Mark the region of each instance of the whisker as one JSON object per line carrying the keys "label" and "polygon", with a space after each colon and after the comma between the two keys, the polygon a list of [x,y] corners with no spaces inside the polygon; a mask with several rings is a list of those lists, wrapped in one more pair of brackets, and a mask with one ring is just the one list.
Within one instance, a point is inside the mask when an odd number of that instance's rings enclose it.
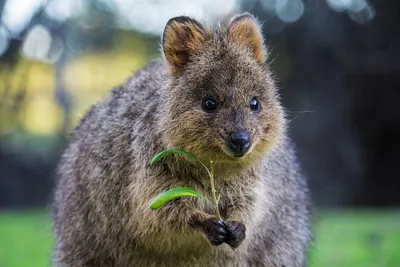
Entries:
{"label": "whisker", "polygon": [[288,110],[285,112],[290,113],[311,113],[316,111],[314,110],[310,110],[296,111],[292,111]]}

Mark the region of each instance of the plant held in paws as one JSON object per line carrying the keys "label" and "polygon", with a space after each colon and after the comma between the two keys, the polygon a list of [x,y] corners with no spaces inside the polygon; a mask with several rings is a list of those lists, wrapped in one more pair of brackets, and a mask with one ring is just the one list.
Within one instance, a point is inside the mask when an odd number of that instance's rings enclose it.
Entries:
{"label": "plant held in paws", "polygon": [[[173,153],[178,153],[187,156],[193,160],[197,162],[206,170],[210,180],[212,198],[212,202],[210,200],[200,193],[191,188],[185,187],[177,187],[169,190],[161,194],[154,199],[151,203],[149,207],[153,210],[157,210],[165,204],[175,199],[183,197],[200,197],[213,204],[218,221],[214,222],[210,221],[209,225],[218,229],[221,233],[226,235],[223,241],[225,242],[233,248],[235,248],[239,246],[244,237],[239,240],[232,238],[231,233],[227,233],[224,228],[231,228],[229,229],[239,230],[244,233],[243,229],[238,229],[244,226],[236,222],[225,222],[220,213],[218,205],[219,198],[216,197],[216,192],[214,181],[214,162],[210,159],[210,169],[194,155],[182,150],[172,148],[163,151],[159,153],[153,158],[151,162],[151,166],[153,166],[160,160],[166,156]],[[211,240],[212,245],[219,245],[220,241],[218,240]]]}

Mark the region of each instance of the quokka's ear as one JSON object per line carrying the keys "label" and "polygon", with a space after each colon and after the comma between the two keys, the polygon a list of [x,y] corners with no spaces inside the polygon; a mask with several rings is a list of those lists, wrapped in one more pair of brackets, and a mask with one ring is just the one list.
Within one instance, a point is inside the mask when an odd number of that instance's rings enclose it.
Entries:
{"label": "quokka's ear", "polygon": [[162,38],[162,43],[164,55],[170,66],[173,74],[177,74],[182,67],[189,61],[190,57],[198,52],[202,47],[205,41],[206,32],[200,23],[193,19],[185,16],[171,18],[167,23]]}
{"label": "quokka's ear", "polygon": [[264,42],[260,27],[258,22],[255,17],[248,13],[242,13],[244,14],[237,15],[232,18],[228,29],[229,31],[229,36],[232,41],[244,46],[248,48],[254,56],[257,61],[262,64],[266,58],[265,51]]}

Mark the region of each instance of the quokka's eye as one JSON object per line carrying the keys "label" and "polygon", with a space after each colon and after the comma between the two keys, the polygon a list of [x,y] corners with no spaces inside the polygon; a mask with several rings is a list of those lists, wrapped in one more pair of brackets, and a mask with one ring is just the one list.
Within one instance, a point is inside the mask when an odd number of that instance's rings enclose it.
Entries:
{"label": "quokka's eye", "polygon": [[251,110],[256,111],[254,112],[259,112],[261,108],[261,106],[259,102],[256,97],[253,97],[251,101],[250,102],[250,106]]}
{"label": "quokka's eye", "polygon": [[207,97],[203,99],[202,106],[204,111],[209,112],[214,112],[217,108],[217,104],[216,100],[212,97]]}

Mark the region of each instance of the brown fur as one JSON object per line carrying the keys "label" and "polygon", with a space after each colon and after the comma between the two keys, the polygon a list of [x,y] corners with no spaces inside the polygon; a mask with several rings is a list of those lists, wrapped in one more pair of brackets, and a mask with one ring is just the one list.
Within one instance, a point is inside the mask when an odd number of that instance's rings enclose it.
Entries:
{"label": "brown fur", "polygon": [[[72,134],[69,144],[61,160],[58,171],[60,178],[56,187],[53,210],[57,240],[54,261],[59,266],[109,266],[113,267],[144,266],[241,266],[297,267],[305,266],[309,238],[309,200],[306,180],[301,174],[291,142],[286,136],[286,122],[271,72],[261,56],[262,38],[257,22],[251,15],[245,14],[234,18],[231,24],[214,30],[186,17],[174,18],[167,23],[163,39],[164,60],[155,60],[89,111]],[[157,211],[150,210],[148,205],[158,194],[177,186],[191,187],[211,198],[208,176],[203,169],[185,157],[173,155],[151,168],[148,163],[156,153],[172,146],[195,154],[207,165],[210,159],[216,161],[215,183],[220,199],[221,210],[225,219],[242,223],[246,228],[246,237],[241,245],[233,251],[228,245],[212,246],[200,228],[193,227],[193,218],[201,223],[214,216],[214,209],[203,200],[195,198],[182,198],[169,203]],[[249,152],[242,158],[234,158],[227,147],[230,132],[249,131],[252,145]],[[208,114],[201,108],[204,96],[213,96],[219,104],[217,112]],[[258,114],[250,109],[249,102],[255,95],[261,104],[261,110]]]}

